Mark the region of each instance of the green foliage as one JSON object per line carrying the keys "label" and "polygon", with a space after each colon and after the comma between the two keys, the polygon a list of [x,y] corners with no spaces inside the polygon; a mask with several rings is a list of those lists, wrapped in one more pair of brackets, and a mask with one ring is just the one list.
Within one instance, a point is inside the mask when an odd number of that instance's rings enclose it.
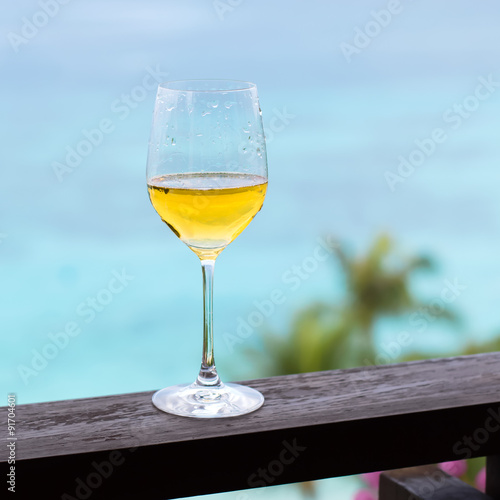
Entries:
{"label": "green foliage", "polygon": [[500,331],[493,340],[481,343],[472,342],[459,354],[468,355],[477,354],[481,353],[490,352],[495,352],[500,351]]}
{"label": "green foliage", "polygon": [[371,327],[377,316],[390,314],[391,315],[399,314],[416,308],[419,304],[409,290],[409,279],[414,272],[423,269],[427,270],[432,268],[431,260],[423,256],[403,259],[395,254],[394,245],[390,238],[385,234],[376,239],[366,256],[357,259],[349,256],[340,246],[333,249],[341,263],[345,274],[347,285],[347,304],[357,315],[357,319],[364,327]]}
{"label": "green foliage", "polygon": [[342,315],[340,311],[326,304],[319,303],[311,306],[297,314],[292,324],[290,333],[286,337],[267,331],[263,337],[263,350],[265,357],[262,361],[262,353],[258,351],[259,355],[257,359],[264,363],[268,361],[268,365],[263,367],[263,371],[271,375],[278,375],[332,369],[332,362],[337,366],[341,365],[342,355],[341,351],[349,334],[347,326],[342,320]]}
{"label": "green foliage", "polygon": [[460,479],[465,482],[475,487],[476,486],[475,481],[476,477],[482,468],[483,469],[486,465],[486,459],[487,458],[483,457],[476,458],[467,460],[467,471]]}
{"label": "green foliage", "polygon": [[[395,316],[416,311],[426,305],[414,296],[410,288],[410,279],[419,271],[433,270],[432,260],[424,256],[405,257],[398,254],[392,241],[387,235],[380,235],[374,242],[366,254],[358,257],[352,255],[339,245],[332,245],[331,252],[340,262],[346,288],[345,297],[340,304],[315,303],[298,312],[293,319],[288,335],[283,335],[270,331],[264,332],[262,349],[250,351],[254,360],[258,360],[263,375],[269,376],[343,368],[372,364],[375,357],[372,335],[375,322],[382,317]],[[455,320],[456,316],[451,310],[443,310],[440,319]]]}

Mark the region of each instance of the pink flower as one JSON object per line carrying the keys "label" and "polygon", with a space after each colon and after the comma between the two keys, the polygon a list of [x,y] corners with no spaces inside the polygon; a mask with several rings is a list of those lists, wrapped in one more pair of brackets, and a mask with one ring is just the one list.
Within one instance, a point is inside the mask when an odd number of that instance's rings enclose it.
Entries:
{"label": "pink flower", "polygon": [[440,463],[439,466],[442,470],[452,476],[456,477],[460,477],[464,475],[467,470],[467,462],[464,460],[457,461],[453,461]]}
{"label": "pink flower", "polygon": [[380,476],[381,472],[372,472],[370,473],[365,473],[361,475],[362,480],[369,486],[374,490],[378,490]]}
{"label": "pink flower", "polygon": [[354,498],[354,500],[377,500],[373,493],[372,494],[369,490],[363,489],[357,492]]}
{"label": "pink flower", "polygon": [[475,481],[476,488],[483,492],[485,491],[486,487],[486,469],[484,466],[478,473],[476,476]]}

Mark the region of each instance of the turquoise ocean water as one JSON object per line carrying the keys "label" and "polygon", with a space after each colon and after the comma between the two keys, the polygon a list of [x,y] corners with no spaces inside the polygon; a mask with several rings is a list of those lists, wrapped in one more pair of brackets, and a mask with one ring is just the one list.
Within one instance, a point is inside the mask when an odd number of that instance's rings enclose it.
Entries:
{"label": "turquoise ocean water", "polygon": [[[500,277],[499,127],[500,97],[498,6],[495,2],[401,2],[399,13],[348,60],[342,50],[387,5],[383,2],[321,3],[248,1],[221,11],[217,2],[89,2],[65,4],[24,43],[15,38],[42,7],[34,1],[10,7],[2,21],[2,115],[0,255],[1,360],[0,379],[4,393],[15,392],[22,403],[148,390],[193,379],[198,368],[201,346],[201,274],[196,257],[169,232],[149,204],[145,183],[146,149],[157,80],[212,77],[250,80],[257,82],[268,140],[269,188],[263,211],[217,261],[215,281],[216,360],[225,380],[260,376],[242,351],[258,342],[258,327],[238,345],[225,341],[278,287],[287,299],[270,313],[265,323],[284,332],[295,310],[316,300],[336,300],[342,295],[341,275],[333,261],[317,262],[295,288],[285,279],[290,270],[313,256],[319,238],[331,233],[360,251],[381,231],[391,232],[406,253],[422,252],[433,255],[439,264],[436,273],[414,284],[424,297],[439,297],[445,280],[456,280],[465,288],[454,304],[465,320],[462,335],[433,324],[420,334],[404,318],[379,325],[376,338],[380,345],[404,329],[413,333],[414,346],[440,353],[464,344],[466,338],[490,338],[500,325],[498,301]],[[438,128],[442,131],[430,154],[414,153]],[[401,155],[408,160],[412,156],[418,166],[404,177],[398,171]],[[82,153],[68,169],[67,154],[79,147]],[[386,172],[401,175],[391,191]],[[95,143],[88,151],[81,143],[91,137]]]}

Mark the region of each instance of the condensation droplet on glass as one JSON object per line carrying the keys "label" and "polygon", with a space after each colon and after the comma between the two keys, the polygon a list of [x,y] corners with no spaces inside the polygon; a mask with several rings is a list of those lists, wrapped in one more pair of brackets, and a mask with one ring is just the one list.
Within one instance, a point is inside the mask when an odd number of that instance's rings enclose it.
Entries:
{"label": "condensation droplet on glass", "polygon": [[190,115],[193,112],[194,108],[195,107],[191,104],[188,104],[187,106],[187,110]]}
{"label": "condensation droplet on glass", "polygon": [[202,117],[212,114],[209,112],[211,111],[204,111],[201,113]]}
{"label": "condensation droplet on glass", "polygon": [[224,104],[225,108],[229,109],[233,106],[234,102],[230,101],[225,101],[226,102]]}
{"label": "condensation droplet on glass", "polygon": [[216,100],[212,100],[207,102],[207,107],[213,108],[217,108],[218,106],[218,101]]}
{"label": "condensation droplet on glass", "polygon": [[195,135],[198,137],[200,137],[204,135],[200,133],[199,133]]}
{"label": "condensation droplet on glass", "polygon": [[167,106],[166,108],[168,112],[169,110],[169,112],[173,110],[175,107],[173,104],[172,106]]}

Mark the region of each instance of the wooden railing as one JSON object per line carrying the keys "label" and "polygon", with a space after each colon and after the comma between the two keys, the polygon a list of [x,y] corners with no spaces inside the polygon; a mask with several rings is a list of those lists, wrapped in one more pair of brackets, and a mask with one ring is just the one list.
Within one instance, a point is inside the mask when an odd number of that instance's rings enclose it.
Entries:
{"label": "wooden railing", "polygon": [[[225,419],[189,419],[160,412],[151,404],[151,392],[17,406],[16,412],[16,499],[132,499],[159,500],[319,479],[375,471],[397,469],[488,455],[487,496],[434,468],[421,468],[388,472],[381,477],[380,500],[500,499],[500,353],[462,357],[269,378],[247,382],[264,394],[266,401],[261,410],[242,417]],[[6,466],[5,448],[9,440],[2,437],[2,466]]]}

